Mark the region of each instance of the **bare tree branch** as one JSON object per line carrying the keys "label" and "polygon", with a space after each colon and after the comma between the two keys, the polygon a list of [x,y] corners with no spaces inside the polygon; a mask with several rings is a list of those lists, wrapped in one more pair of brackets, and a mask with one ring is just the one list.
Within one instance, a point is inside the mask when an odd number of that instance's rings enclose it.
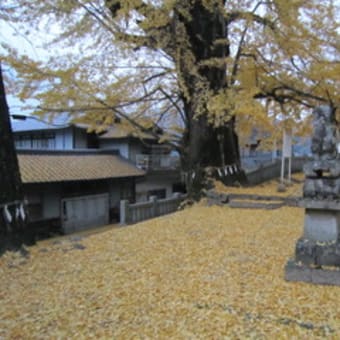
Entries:
{"label": "bare tree branch", "polygon": [[242,11],[233,11],[235,12],[230,12],[226,14],[225,15],[226,25],[229,25],[235,21],[239,20],[243,20],[252,19],[253,21],[263,25],[264,26],[268,27],[275,32],[276,28],[275,23],[266,18],[260,16],[252,12]]}
{"label": "bare tree branch", "polygon": [[160,88],[160,90],[172,104],[176,109],[180,115],[181,118],[184,124],[186,125],[186,118],[182,110],[179,106],[178,103],[180,101],[175,101],[172,96],[167,93],[163,88]]}

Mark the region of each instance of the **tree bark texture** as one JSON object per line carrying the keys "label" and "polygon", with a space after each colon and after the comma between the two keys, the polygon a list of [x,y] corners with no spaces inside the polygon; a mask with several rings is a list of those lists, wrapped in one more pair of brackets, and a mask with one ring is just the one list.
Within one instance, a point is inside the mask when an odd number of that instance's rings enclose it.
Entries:
{"label": "tree bark texture", "polygon": [[[187,121],[187,128],[183,138],[183,144],[182,167],[186,175],[185,179],[190,197],[199,198],[202,190],[207,184],[206,179],[207,175],[217,177],[227,184],[231,184],[236,181],[241,183],[246,181],[244,173],[241,169],[238,139],[235,129],[235,118],[231,116],[228,123],[217,127],[209,123],[207,102],[202,104],[202,99],[207,88],[211,93],[216,94],[220,91],[227,88],[226,69],[225,59],[230,54],[223,9],[224,1],[216,1],[215,8],[206,9],[201,0],[196,0],[190,6],[190,18],[178,15],[177,19],[183,24],[190,45],[190,49],[196,66],[194,73],[191,65],[186,63],[188,56],[188,50],[182,50],[182,57],[176,60],[183,89],[182,98]],[[212,59],[217,59],[217,63],[209,63]],[[197,115],[197,109],[200,105],[200,113]],[[206,173],[206,168],[210,168],[210,173]],[[203,90],[201,83],[206,84]]]}
{"label": "tree bark texture", "polygon": [[8,108],[2,74],[1,63],[0,66],[0,254],[7,250],[14,250],[19,249],[24,242],[26,237],[26,232],[25,223],[26,217],[24,203],[23,192],[20,174],[11,127]]}

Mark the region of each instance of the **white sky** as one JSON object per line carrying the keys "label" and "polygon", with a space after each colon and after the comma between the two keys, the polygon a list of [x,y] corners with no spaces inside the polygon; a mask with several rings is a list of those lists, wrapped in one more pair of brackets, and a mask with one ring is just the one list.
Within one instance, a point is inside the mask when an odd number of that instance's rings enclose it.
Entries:
{"label": "white sky", "polygon": [[[33,35],[25,36],[25,34],[17,32],[15,27],[0,19],[0,55],[5,52],[1,44],[6,44],[17,49],[20,54],[28,56],[34,60],[46,60],[49,56],[52,51],[48,50],[42,46],[43,43],[52,37],[51,35],[41,34],[38,32],[34,33],[34,45],[29,39],[33,40]],[[25,103],[21,102],[15,95],[10,95],[7,90],[6,96],[9,109],[11,114],[29,114],[29,112],[23,110],[23,105],[32,105],[33,107],[34,102],[33,100]],[[8,74],[9,71],[11,77],[15,77],[14,70],[12,73],[10,70],[6,69],[6,65],[3,65],[3,72]]]}

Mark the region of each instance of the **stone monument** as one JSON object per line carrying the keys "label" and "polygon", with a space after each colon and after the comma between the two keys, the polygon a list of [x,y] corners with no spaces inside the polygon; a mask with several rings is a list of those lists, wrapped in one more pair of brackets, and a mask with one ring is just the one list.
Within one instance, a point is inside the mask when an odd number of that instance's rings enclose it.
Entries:
{"label": "stone monument", "polygon": [[311,149],[313,157],[304,167],[305,178],[303,190],[303,197],[298,206],[305,207],[304,229],[303,236],[296,242],[295,259],[288,261],[285,271],[285,278],[289,281],[302,281],[320,284],[327,284],[340,285],[340,159],[337,148],[337,130],[335,116],[335,110],[328,106],[319,106],[313,110],[313,133]]}

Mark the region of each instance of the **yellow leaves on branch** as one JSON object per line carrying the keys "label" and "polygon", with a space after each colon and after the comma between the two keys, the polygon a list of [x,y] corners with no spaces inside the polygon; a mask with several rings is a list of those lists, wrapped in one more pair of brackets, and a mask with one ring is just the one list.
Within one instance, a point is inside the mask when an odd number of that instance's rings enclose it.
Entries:
{"label": "yellow leaves on branch", "polygon": [[[254,98],[257,93],[266,94],[283,85],[320,98],[338,105],[339,66],[337,62],[339,25],[336,19],[337,7],[336,1],[298,0],[251,1],[229,0],[222,9],[223,1],[207,0],[199,1],[208,11],[234,19],[229,22],[226,37],[211,42],[212,46],[205,46],[202,38],[202,48],[218,51],[223,44],[231,55],[214,54],[198,63],[195,57],[185,22],[200,25],[201,16],[193,17],[195,1],[190,2],[171,0],[156,1],[130,0],[83,1],[17,0],[18,4],[7,17],[8,22],[18,24],[21,20],[32,29],[32,36],[42,28],[57,28],[58,34],[52,42],[47,38],[49,48],[56,47],[55,52],[62,46],[71,46],[74,60],[70,58],[55,58],[40,64],[19,56],[13,48],[6,48],[6,58],[18,74],[16,87],[21,90],[19,95],[21,99],[34,98],[40,101],[46,112],[49,108],[82,112],[85,107],[96,125],[98,118],[106,126],[113,118],[109,108],[120,107],[129,102],[134,104],[126,107],[125,113],[135,112],[139,116],[144,113],[149,117],[152,110],[154,122],[158,122],[159,103],[154,96],[148,105],[134,105],[135,99],[153,91],[157,86],[164,88],[176,98],[195,101],[192,111],[197,115],[206,114],[208,109],[210,122],[216,126],[224,125],[234,114],[244,126],[244,130],[250,129],[250,123],[268,126],[270,122],[265,119],[265,107]],[[210,94],[208,83],[200,71],[211,67],[226,70],[226,82],[220,85],[229,89]],[[278,99],[288,94],[300,102],[306,100],[311,105],[316,105],[317,101],[291,91],[275,90]],[[167,100],[167,107],[173,106],[168,112],[173,115],[174,101]],[[158,67],[169,70],[156,77]],[[110,5],[117,9],[109,12]]]}
{"label": "yellow leaves on branch", "polygon": [[253,96],[257,91],[256,87],[253,88],[239,89],[237,87],[220,91],[217,95],[211,95],[208,100],[209,120],[214,126],[220,126],[228,122],[232,116],[236,117],[239,123],[243,133],[247,133],[255,126],[261,126],[264,128],[272,129],[268,115],[265,106],[261,103],[254,100]]}

